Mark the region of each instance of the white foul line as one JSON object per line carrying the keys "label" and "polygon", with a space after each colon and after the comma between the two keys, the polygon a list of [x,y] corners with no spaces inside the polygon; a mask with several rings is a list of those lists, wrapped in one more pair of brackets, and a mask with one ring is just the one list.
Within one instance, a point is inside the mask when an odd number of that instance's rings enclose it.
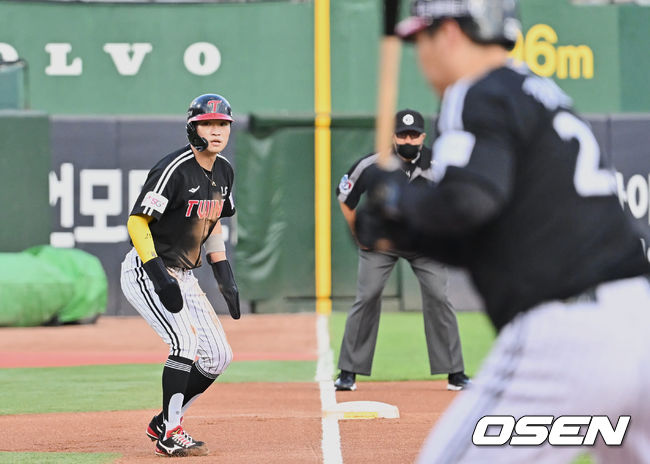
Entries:
{"label": "white foul line", "polygon": [[[333,352],[330,345],[329,330],[328,324],[329,320],[329,316],[321,314],[317,314],[317,338],[318,360],[315,380],[319,383],[321,406],[322,411],[330,408],[336,404],[336,400],[335,391],[332,378],[334,374]],[[322,416],[322,442],[323,464],[343,464],[342,459],[340,437],[338,421],[336,417],[328,417]]]}

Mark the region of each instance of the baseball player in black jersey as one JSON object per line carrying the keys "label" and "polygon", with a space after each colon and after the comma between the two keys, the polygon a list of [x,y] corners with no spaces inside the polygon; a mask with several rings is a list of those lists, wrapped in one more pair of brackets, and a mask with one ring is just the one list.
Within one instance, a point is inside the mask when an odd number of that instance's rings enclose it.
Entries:
{"label": "baseball player in black jersey", "polygon": [[[336,390],[356,390],[356,374],[370,375],[379,325],[381,306],[381,294],[385,284],[400,256],[407,260],[417,277],[421,287],[427,347],[431,374],[448,374],[448,390],[462,390],[470,381],[465,374],[457,321],[453,308],[447,296],[447,269],[430,258],[417,253],[401,253],[360,248],[356,299],[348,315],[340,353],[338,366],[341,371],[335,382]],[[425,139],[424,119],[418,111],[406,109],[397,113],[395,119],[396,125],[393,139],[395,156],[401,171],[410,182],[428,182],[424,176],[431,172],[431,150],[423,144]],[[378,154],[370,154],[357,161],[343,177],[336,191],[343,215],[354,233],[355,210],[366,189],[366,175],[376,168]]]}
{"label": "baseball player in black jersey", "polygon": [[[639,235],[617,201],[613,171],[608,167],[590,128],[573,110],[571,100],[554,83],[508,61],[507,53],[515,44],[518,26],[514,0],[419,0],[413,3],[412,16],[398,25],[400,35],[415,42],[420,69],[442,99],[437,126],[432,176],[438,183],[426,186],[406,183],[395,173],[378,174],[371,184],[367,208],[357,214],[358,240],[369,246],[386,239],[398,247],[414,249],[444,261],[467,268],[484,300],[487,312],[499,335],[471,389],[462,392],[433,430],[420,455],[419,463],[512,463],[571,462],[574,456],[588,449],[602,462],[650,463],[650,336],[650,292],[647,277],[650,267],[643,253]],[[472,440],[477,421],[488,414],[520,418],[525,415],[606,415],[615,426],[620,415],[632,415],[622,447],[608,447],[599,439],[592,448],[539,446],[475,446]]]}
{"label": "baseball player in black jersey", "polygon": [[220,154],[227,144],[233,119],[230,104],[221,95],[205,94],[192,101],[187,114],[187,133],[190,144],[166,156],[151,169],[127,223],[133,247],[122,264],[121,287],[127,299],[169,346],[169,355],[164,367],[162,378],[163,391],[162,412],[152,418],[145,433],[156,442],[155,453],[161,456],[189,456],[206,455],[208,451],[204,443],[193,439],[183,430],[182,418],[188,408],[228,366],[232,359],[232,352],[217,316],[191,271],[201,265],[201,247],[205,247],[206,255],[233,319],[240,318],[238,289],[225,253],[225,245],[219,220],[235,213],[232,192],[234,173],[228,161]]}

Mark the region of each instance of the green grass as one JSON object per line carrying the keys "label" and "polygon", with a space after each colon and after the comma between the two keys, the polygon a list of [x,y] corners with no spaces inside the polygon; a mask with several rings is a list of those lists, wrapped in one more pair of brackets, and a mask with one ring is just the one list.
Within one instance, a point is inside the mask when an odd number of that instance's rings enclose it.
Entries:
{"label": "green grass", "polygon": [[228,382],[310,382],[314,381],[316,369],[316,361],[242,361],[232,363],[223,376],[219,378],[219,381]]}
{"label": "green grass", "polygon": [[572,464],[591,464],[594,462],[592,458],[587,454],[582,454],[575,459]]}
{"label": "green grass", "polygon": [[113,453],[59,453],[55,452],[49,453],[18,453],[0,452],[0,464],[31,464],[35,463],[44,464],[102,464],[114,462],[121,455]]}
{"label": "green grass", "polygon": [[[114,365],[47,368],[28,368],[4,369],[0,371],[0,382],[3,387],[0,391],[0,415],[13,414],[62,412],[151,409],[159,407],[161,394],[161,382],[162,364],[141,364],[139,365]],[[316,363],[309,361],[243,361],[232,363],[224,375],[220,377],[219,382],[282,382],[313,381]]]}
{"label": "green grass", "polygon": [[[383,381],[418,380],[430,380],[429,368],[422,314],[418,312],[398,313],[382,313],[373,365],[372,376],[359,378],[360,380]],[[489,350],[494,339],[494,332],[487,317],[481,313],[465,313],[461,312],[457,314],[466,371],[470,377],[477,372],[482,361]],[[330,329],[332,348],[337,362],[347,314],[343,313],[334,313],[330,319]],[[443,378],[444,376],[435,376],[432,378]]]}
{"label": "green grass", "polygon": [[155,408],[159,404],[162,365],[144,365],[87,366],[50,368],[27,368],[3,369],[0,375],[3,387],[0,391],[0,414],[12,414],[143,409]]}

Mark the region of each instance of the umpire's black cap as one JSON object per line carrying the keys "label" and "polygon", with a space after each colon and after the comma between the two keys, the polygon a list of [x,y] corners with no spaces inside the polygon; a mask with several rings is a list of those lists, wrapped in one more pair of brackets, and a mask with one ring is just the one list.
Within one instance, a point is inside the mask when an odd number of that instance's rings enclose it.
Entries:
{"label": "umpire's black cap", "polygon": [[417,111],[409,109],[404,109],[396,113],[395,130],[396,134],[401,132],[412,131],[420,133],[420,134],[425,132],[424,125],[424,117]]}

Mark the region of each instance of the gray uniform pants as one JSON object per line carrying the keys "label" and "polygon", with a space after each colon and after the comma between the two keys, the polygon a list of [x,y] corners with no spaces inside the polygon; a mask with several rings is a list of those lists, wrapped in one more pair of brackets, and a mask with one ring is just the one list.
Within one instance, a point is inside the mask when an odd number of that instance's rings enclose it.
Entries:
{"label": "gray uniform pants", "polygon": [[357,293],[356,299],[348,315],[339,358],[339,369],[370,376],[379,325],[381,305],[381,295],[386,282],[399,257],[407,259],[419,281],[422,293],[424,324],[431,374],[438,374],[458,372],[464,370],[459,333],[455,313],[447,297],[447,271],[445,267],[428,258],[413,254],[384,253],[360,250],[359,259]]}

